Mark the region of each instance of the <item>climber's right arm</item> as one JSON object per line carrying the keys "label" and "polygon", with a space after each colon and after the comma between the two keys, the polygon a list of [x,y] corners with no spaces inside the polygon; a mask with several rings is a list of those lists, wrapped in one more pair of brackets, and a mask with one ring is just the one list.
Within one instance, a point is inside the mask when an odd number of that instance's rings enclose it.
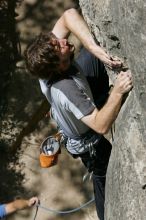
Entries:
{"label": "climber's right arm", "polygon": [[94,130],[98,133],[102,134],[106,134],[109,130],[111,128],[112,124],[115,120],[116,119],[121,107],[121,106],[123,95],[131,90],[133,86],[132,83],[132,77],[130,72],[129,71],[127,72],[121,72],[118,76],[115,83],[114,87],[105,105],[98,111],[96,107],[91,114],[83,117],[81,120],[89,127]]}

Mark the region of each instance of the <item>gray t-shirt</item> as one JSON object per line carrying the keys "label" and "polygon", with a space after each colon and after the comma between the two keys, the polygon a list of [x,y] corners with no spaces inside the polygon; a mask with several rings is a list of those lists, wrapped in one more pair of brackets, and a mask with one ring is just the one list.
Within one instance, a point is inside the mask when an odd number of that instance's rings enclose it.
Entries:
{"label": "gray t-shirt", "polygon": [[64,132],[66,136],[73,138],[78,138],[89,130],[89,127],[84,124],[80,119],[85,116],[91,113],[95,108],[95,107],[90,89],[85,77],[78,72],[77,74],[73,75],[69,78],[61,80],[55,83],[51,86],[51,89],[47,84],[47,80],[39,80],[42,92],[45,95],[49,102],[50,102],[50,93],[51,95],[51,105],[52,103],[51,112],[52,116]]}
{"label": "gray t-shirt", "polygon": [[[74,154],[78,154],[86,152],[89,150],[88,146],[89,140],[86,140],[86,138],[82,138],[82,135],[86,133],[90,128],[84,124],[80,119],[85,116],[91,113],[95,108],[95,104],[94,106],[92,95],[88,83],[83,75],[78,72],[77,74],[71,76],[70,78],[61,80],[55,83],[49,88],[47,80],[39,80],[42,91],[48,100],[49,102],[51,93],[51,114],[63,132],[68,138],[66,147],[70,153]],[[95,141],[97,138],[97,134],[91,137],[92,141]]]}
{"label": "gray t-shirt", "polygon": [[[109,86],[108,77],[105,69],[103,64],[99,60],[86,50],[83,48],[80,53],[79,57],[77,58],[75,67],[73,66],[72,70],[71,77],[66,78],[55,83],[51,87],[48,83],[48,80],[39,80],[42,91],[52,106],[51,108],[53,117],[68,138],[67,147],[68,151],[73,154],[77,154],[82,153],[88,151],[85,142],[90,142],[89,137],[87,141],[86,138],[82,138],[82,135],[89,131],[89,127],[84,124],[80,119],[85,116],[90,114],[95,108],[95,102],[97,107],[99,107],[103,105],[107,97]],[[93,143],[96,139],[100,139],[101,135],[94,133],[91,138]],[[92,94],[94,95],[94,102],[93,98]],[[91,92],[90,88],[92,89],[92,93]]]}

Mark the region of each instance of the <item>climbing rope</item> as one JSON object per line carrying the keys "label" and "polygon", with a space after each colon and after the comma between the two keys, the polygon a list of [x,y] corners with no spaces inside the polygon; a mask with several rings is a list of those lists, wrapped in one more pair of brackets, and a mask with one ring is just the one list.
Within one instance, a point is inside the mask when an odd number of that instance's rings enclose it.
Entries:
{"label": "climbing rope", "polygon": [[95,198],[93,197],[92,199],[80,206],[76,208],[70,210],[62,211],[52,209],[44,207],[45,206],[41,206],[39,203],[36,207],[36,210],[33,220],[36,220],[37,215],[38,211],[39,207],[40,208],[48,212],[51,212],[57,214],[64,215],[76,212],[82,209],[83,208],[87,207],[87,206],[93,202],[94,202]]}

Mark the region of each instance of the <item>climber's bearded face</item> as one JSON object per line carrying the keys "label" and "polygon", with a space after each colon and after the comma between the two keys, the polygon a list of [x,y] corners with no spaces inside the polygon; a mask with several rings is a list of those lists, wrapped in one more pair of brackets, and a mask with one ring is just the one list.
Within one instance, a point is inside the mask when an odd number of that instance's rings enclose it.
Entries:
{"label": "climber's bearded face", "polygon": [[52,40],[54,41],[52,42],[55,48],[56,53],[58,56],[60,60],[60,63],[59,68],[61,71],[65,71],[69,66],[74,57],[74,52],[75,48],[73,44],[72,44],[66,39],[56,39],[58,38]]}

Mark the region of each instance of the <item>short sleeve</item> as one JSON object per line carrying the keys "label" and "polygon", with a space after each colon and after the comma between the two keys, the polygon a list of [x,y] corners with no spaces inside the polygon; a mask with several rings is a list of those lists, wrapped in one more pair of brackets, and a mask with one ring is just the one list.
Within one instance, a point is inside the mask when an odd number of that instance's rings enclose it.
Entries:
{"label": "short sleeve", "polygon": [[[93,102],[86,92],[79,88],[74,81],[75,80],[70,80],[68,83],[66,79],[66,83],[64,88],[63,85],[60,84],[61,89],[59,90],[57,99],[61,104],[62,108],[63,108],[68,111],[73,113],[74,116],[78,119],[80,119],[85,116],[91,113],[95,108],[95,106]],[[55,91],[53,89],[52,94],[54,94],[55,96]],[[55,97],[54,97],[55,99],[57,98]]]}
{"label": "short sleeve", "polygon": [[0,219],[4,218],[6,216],[6,212],[5,205],[0,205]]}

